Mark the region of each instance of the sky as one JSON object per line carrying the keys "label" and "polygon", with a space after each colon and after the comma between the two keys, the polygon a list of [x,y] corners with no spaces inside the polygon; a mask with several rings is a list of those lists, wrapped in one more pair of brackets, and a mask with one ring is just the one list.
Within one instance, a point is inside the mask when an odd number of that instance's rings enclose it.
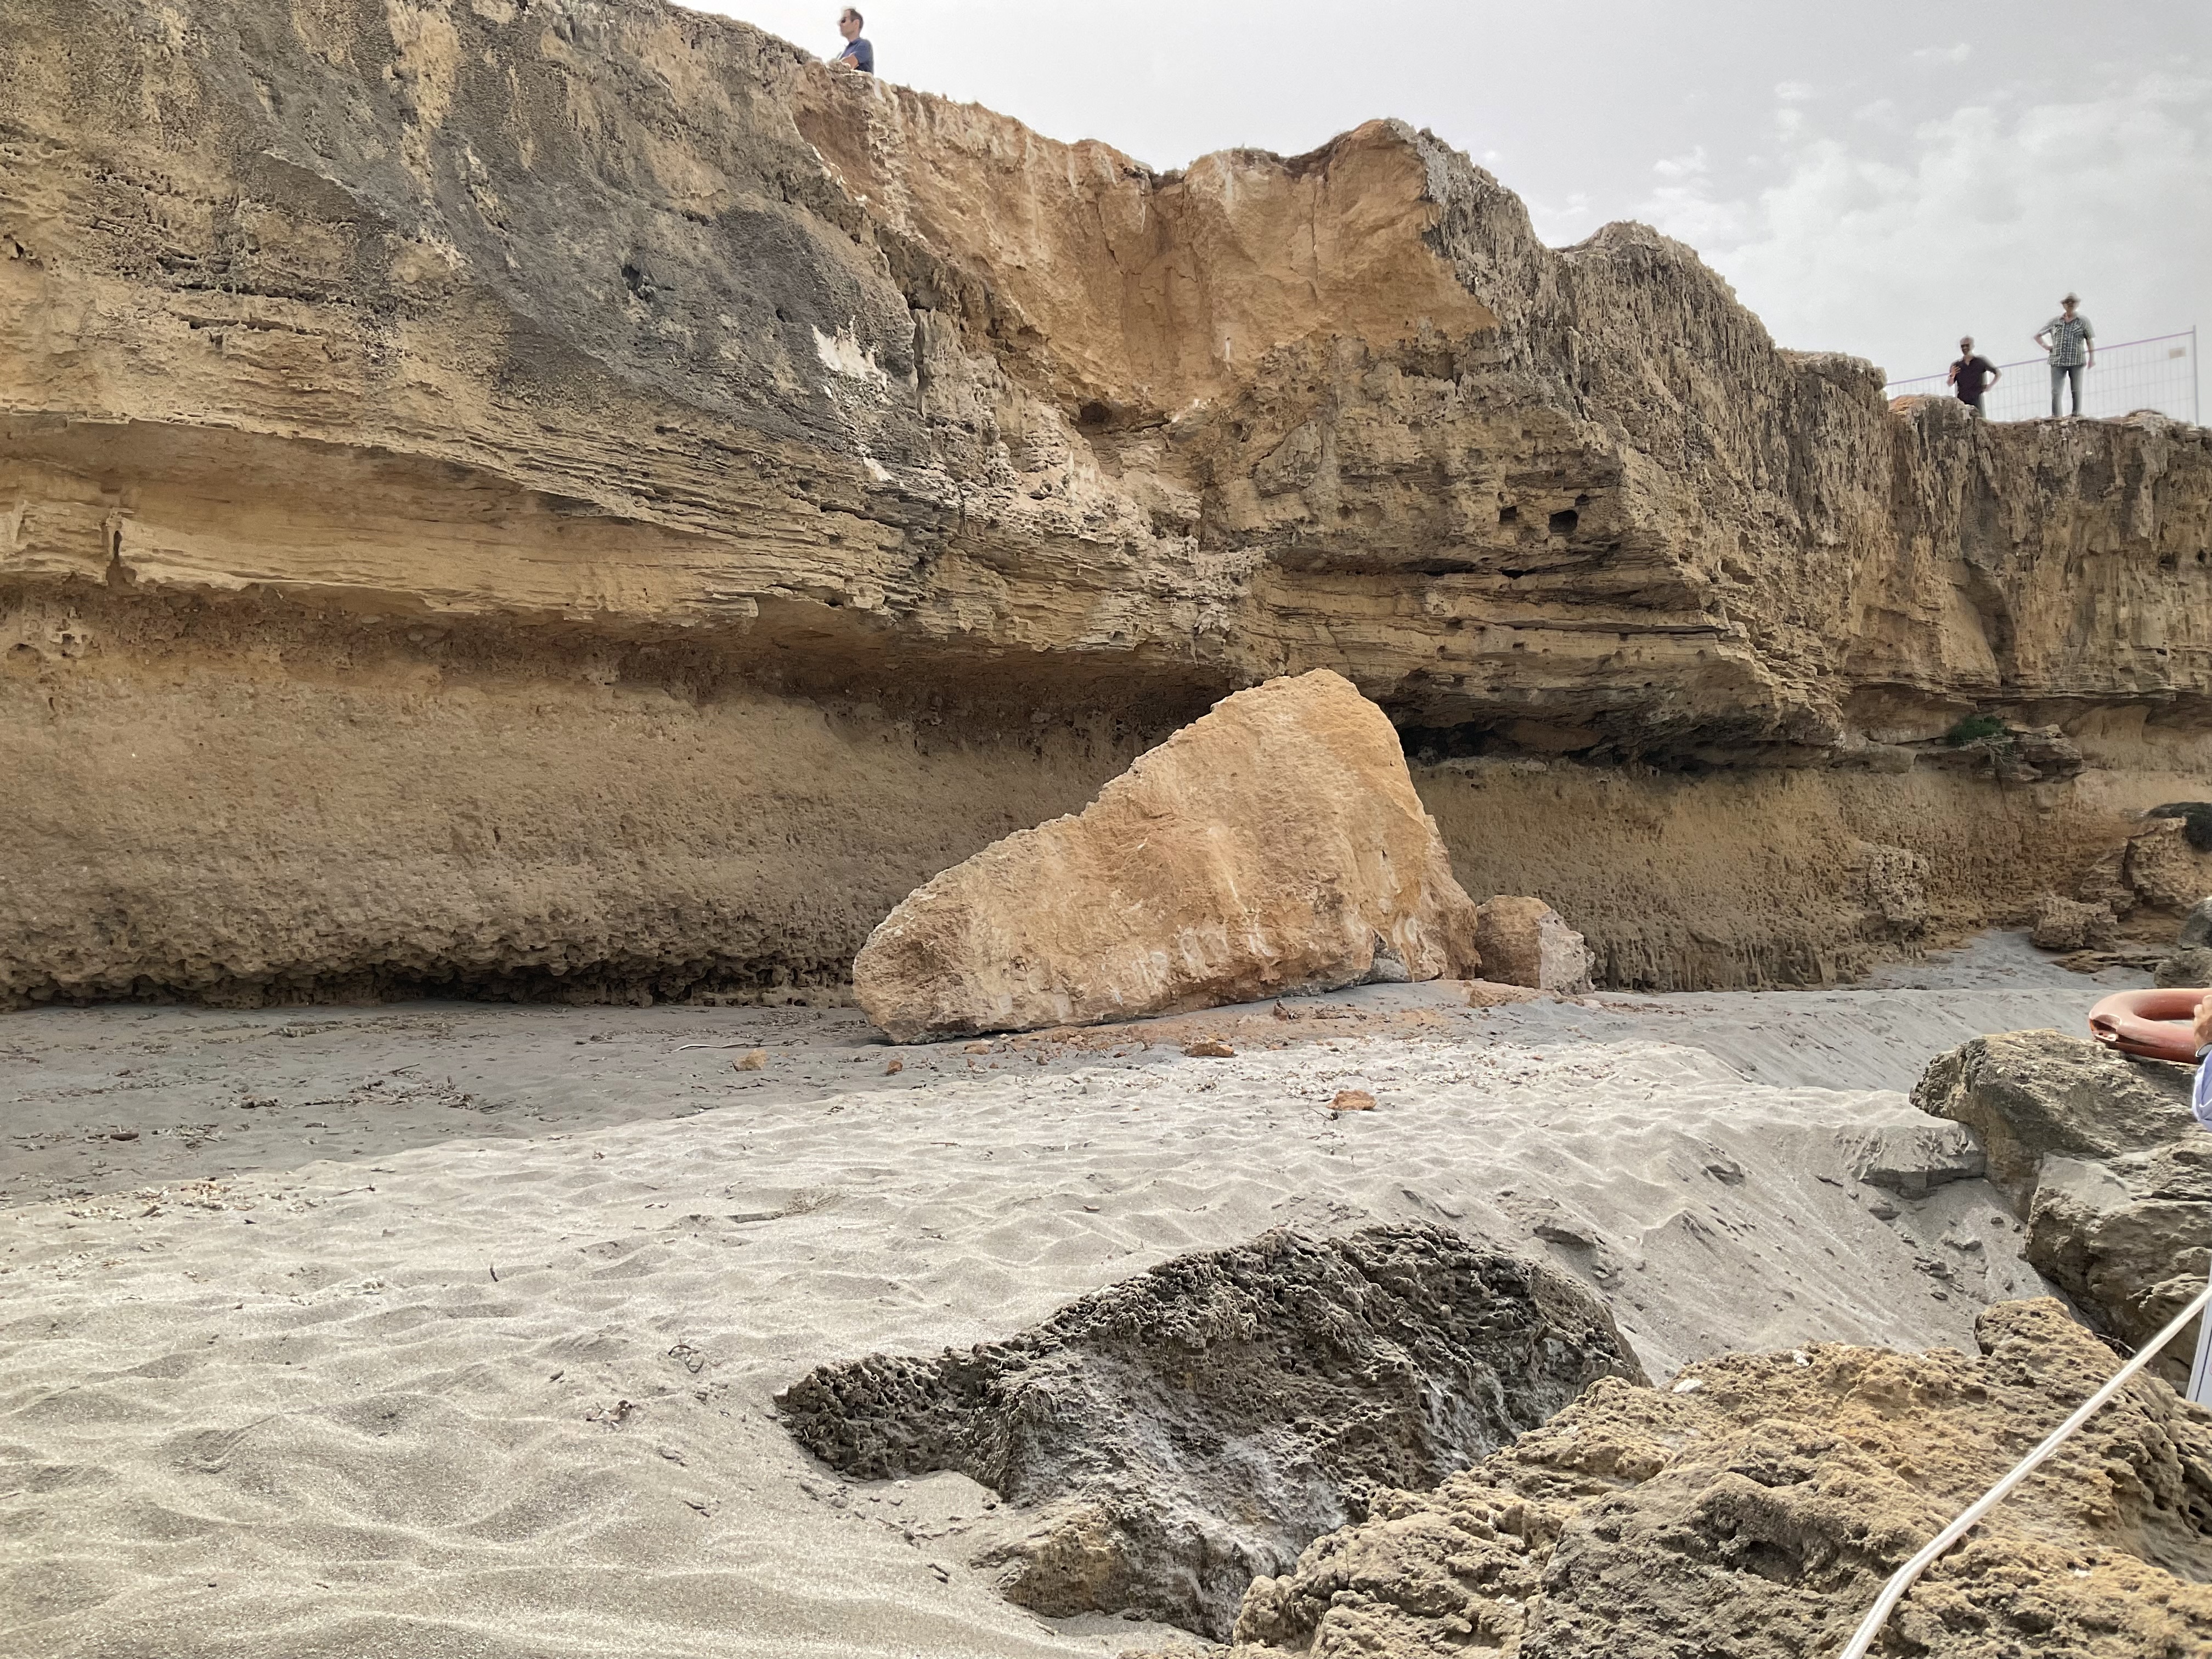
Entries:
{"label": "sky", "polygon": [[[1816,7],[1784,0],[871,0],[866,29],[884,78],[999,109],[1058,139],[1100,138],[1160,170],[1239,145],[1297,155],[1374,116],[1395,116],[1436,132],[1522,196],[1544,240],[1565,246],[1614,219],[1639,219],[1697,247],[1785,346],[1863,355],[1899,378],[1942,370],[1963,331],[1998,362],[2037,355],[2030,337],[2073,289],[2105,344],[2203,326],[2212,349],[2212,0],[2122,0],[2100,6],[2023,0],[1875,0]],[[690,0],[830,55],[840,4],[795,0]]]}

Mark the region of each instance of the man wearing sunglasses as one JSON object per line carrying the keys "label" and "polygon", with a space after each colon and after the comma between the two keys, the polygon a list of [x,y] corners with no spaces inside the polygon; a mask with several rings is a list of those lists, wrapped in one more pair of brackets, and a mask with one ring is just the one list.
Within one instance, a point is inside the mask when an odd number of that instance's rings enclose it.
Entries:
{"label": "man wearing sunglasses", "polygon": [[837,66],[853,69],[863,73],[872,74],[875,67],[872,45],[861,35],[865,18],[857,9],[848,8],[842,14],[839,21],[839,32],[847,44],[843,52],[831,61]]}
{"label": "man wearing sunglasses", "polygon": [[1960,341],[1960,358],[1950,365],[1946,380],[1954,386],[1958,399],[1974,411],[1978,416],[1985,415],[1982,402],[1985,389],[2001,377],[2002,371],[1985,358],[1975,354],[1972,337],[1965,337]]}

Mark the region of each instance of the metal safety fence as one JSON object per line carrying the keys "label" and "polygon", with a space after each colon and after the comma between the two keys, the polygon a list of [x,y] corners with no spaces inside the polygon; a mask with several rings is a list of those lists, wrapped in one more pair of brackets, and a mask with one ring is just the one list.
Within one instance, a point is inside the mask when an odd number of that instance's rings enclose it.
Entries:
{"label": "metal safety fence", "polygon": [[[2095,367],[2085,370],[2082,381],[2082,414],[2112,418],[2148,410],[2194,423],[2200,421],[2197,329],[2186,331],[2095,347]],[[1984,393],[1983,409],[1989,419],[2012,421],[2045,417],[2051,414],[2051,374],[2046,359],[2040,356],[1998,365],[2001,378]],[[1887,397],[1954,394],[1943,373],[1889,383],[1885,391]],[[2072,393],[2069,388],[2061,408],[2072,412]]]}

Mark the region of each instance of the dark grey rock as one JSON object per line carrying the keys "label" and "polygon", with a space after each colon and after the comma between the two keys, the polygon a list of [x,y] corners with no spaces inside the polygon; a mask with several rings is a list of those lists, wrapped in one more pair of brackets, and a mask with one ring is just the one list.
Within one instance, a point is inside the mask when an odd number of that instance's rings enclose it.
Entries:
{"label": "dark grey rock", "polygon": [[[1978,1038],[1930,1064],[1912,1097],[1922,1109],[1972,1127],[1986,1149],[1990,1173],[2027,1226],[2025,1253],[2030,1263],[2068,1293],[2090,1324],[2131,1344],[2142,1342],[2167,1322],[2204,1283],[2212,1232],[2212,1138],[2196,1123],[2189,1103],[2192,1076],[2190,1066],[2130,1059],[2091,1041],[2046,1030]],[[2192,1345],[2183,1341],[2160,1365],[2169,1382],[2185,1382]]]}
{"label": "dark grey rock", "polygon": [[2199,900],[2188,912],[2181,925],[2176,942],[2180,950],[2186,951],[2212,946],[2212,896]]}
{"label": "dark grey rock", "polygon": [[926,1358],[879,1355],[817,1369],[778,1396],[787,1428],[808,1449],[847,1474],[876,1479],[956,1469],[996,1490],[1029,1528],[985,1552],[1010,1598],[1047,1616],[1121,1610],[1224,1638],[1253,1577],[1286,1571],[1312,1538],[1365,1516],[1368,1494],[1380,1489],[1425,1489],[1543,1423],[1601,1376],[1644,1380],[1640,1365],[1601,1303],[1572,1277],[1440,1228],[1399,1224],[1326,1241],[1279,1230],[1237,1248],[1187,1255],[1089,1296],[1012,1340]]}
{"label": "dark grey rock", "polygon": [[2023,1220],[2035,1188],[2037,1170],[2046,1154],[2100,1160],[2152,1151],[2195,1130],[2189,1109],[2190,1068],[2160,1062],[2132,1060],[2084,1037],[2044,1030],[1993,1035],[1975,1039],[1932,1061],[1912,1091],[1912,1103],[1925,1113],[1963,1124],[1976,1132],[1987,1158],[1989,1178],[2006,1191]]}
{"label": "dark grey rock", "polygon": [[2154,982],[2160,988],[2212,986],[2212,948],[2200,945],[2180,949],[2158,963],[2154,973]]}

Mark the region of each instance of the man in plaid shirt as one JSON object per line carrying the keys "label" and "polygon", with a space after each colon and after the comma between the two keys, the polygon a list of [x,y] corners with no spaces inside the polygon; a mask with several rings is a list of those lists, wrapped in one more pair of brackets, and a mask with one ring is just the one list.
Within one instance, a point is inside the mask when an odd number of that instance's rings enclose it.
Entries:
{"label": "man in plaid shirt", "polygon": [[2070,293],[2063,297],[2062,313],[2047,323],[2034,337],[2037,344],[2048,351],[2051,376],[2051,416],[2059,416],[2062,388],[2070,379],[2073,416],[2080,416],[2084,370],[2094,366],[2094,331],[2087,319],[2077,313],[2078,296]]}

